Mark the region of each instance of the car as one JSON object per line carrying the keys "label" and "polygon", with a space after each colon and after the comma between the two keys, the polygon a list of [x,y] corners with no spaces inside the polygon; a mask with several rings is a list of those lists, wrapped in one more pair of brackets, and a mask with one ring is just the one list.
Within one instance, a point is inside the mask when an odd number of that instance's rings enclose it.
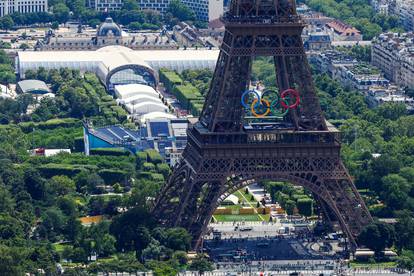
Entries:
{"label": "car", "polygon": [[247,226],[243,227],[241,227],[240,226],[239,231],[245,232],[243,231],[249,231],[253,230],[253,227]]}

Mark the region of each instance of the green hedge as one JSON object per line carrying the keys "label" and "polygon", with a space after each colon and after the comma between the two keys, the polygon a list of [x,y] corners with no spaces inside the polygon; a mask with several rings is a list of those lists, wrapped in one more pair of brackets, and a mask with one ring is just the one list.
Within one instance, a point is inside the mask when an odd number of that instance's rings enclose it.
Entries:
{"label": "green hedge", "polygon": [[186,109],[190,109],[190,101],[194,100],[197,101],[203,101],[204,97],[202,96],[197,88],[190,84],[186,84],[184,85],[179,85],[175,86],[173,90],[173,94],[176,96],[182,107]]}
{"label": "green hedge", "polygon": [[68,128],[71,127],[77,127],[82,126],[82,122],[80,120],[73,118],[66,118],[62,119],[53,119],[43,122],[22,122],[17,125],[22,129],[23,132],[28,133],[32,132],[34,128],[35,129],[39,129],[43,130],[54,129],[60,127]]}
{"label": "green hedge", "polygon": [[93,155],[102,155],[119,156],[126,156],[130,155],[130,153],[129,151],[122,148],[95,148],[90,150],[90,154]]}
{"label": "green hedge", "polygon": [[153,163],[145,162],[144,164],[143,162],[142,168],[144,171],[149,172],[155,172],[155,165]]}
{"label": "green hedge", "polygon": [[203,107],[204,103],[204,99],[202,100],[199,99],[195,100],[191,100],[190,103],[189,109],[192,115],[197,116],[199,116],[201,114]]}
{"label": "green hedge", "polygon": [[164,176],[161,174],[157,173],[153,173],[150,175],[150,179],[157,182],[164,182]]}
{"label": "green hedge", "polygon": [[138,179],[146,179],[150,180],[151,179],[151,175],[154,173],[148,172],[139,172],[137,176],[138,176]]}
{"label": "green hedge", "polygon": [[98,102],[98,107],[102,109],[105,108],[109,108],[113,106],[117,106],[117,103],[113,100],[107,102],[101,101]]}
{"label": "green hedge", "polygon": [[163,162],[163,158],[162,157],[157,150],[153,149],[149,149],[145,151],[147,153],[149,162],[150,162],[154,164],[162,163]]}
{"label": "green hedge", "polygon": [[160,163],[156,165],[156,168],[157,172],[163,175],[165,179],[167,179],[171,171],[170,166],[169,168],[168,164],[164,163]]}
{"label": "green hedge", "polygon": [[308,217],[313,215],[313,200],[309,198],[302,198],[297,200],[296,205],[300,214],[301,214]]}
{"label": "green hedge", "polygon": [[84,152],[85,148],[84,147],[84,137],[82,136],[78,137],[77,136],[74,140],[74,151],[77,152]]}
{"label": "green hedge", "polygon": [[137,152],[136,155],[136,161],[137,167],[141,169],[144,163],[147,162],[148,156],[146,152]]}
{"label": "green hedge", "polygon": [[110,169],[103,169],[98,171],[99,176],[101,176],[105,183],[111,185],[117,183],[123,183],[128,180],[129,176],[128,172],[122,170]]}
{"label": "green hedge", "polygon": [[166,91],[172,92],[175,85],[180,85],[184,82],[183,81],[179,75],[175,72],[164,68],[161,68],[159,71],[159,76],[160,80],[164,85],[164,87],[168,90]]}
{"label": "green hedge", "polygon": [[108,102],[113,101],[113,97],[109,95],[104,95],[106,96],[101,97],[101,101],[106,102]]}
{"label": "green hedge", "polygon": [[127,115],[128,115],[126,111],[120,106],[112,106],[110,107],[113,112],[115,112],[117,118],[121,121],[125,121],[127,119]]}
{"label": "green hedge", "polygon": [[45,177],[50,178],[57,175],[65,175],[69,177],[72,177],[79,173],[83,171],[89,171],[85,167],[81,167],[67,164],[58,164],[50,163],[48,164],[42,165],[38,167],[39,172]]}

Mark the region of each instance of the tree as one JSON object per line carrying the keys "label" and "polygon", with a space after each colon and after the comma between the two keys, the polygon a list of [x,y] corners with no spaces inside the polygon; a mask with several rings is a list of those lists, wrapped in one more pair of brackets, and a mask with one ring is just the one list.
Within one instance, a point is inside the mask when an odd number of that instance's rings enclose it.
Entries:
{"label": "tree", "polygon": [[51,26],[52,29],[54,30],[58,30],[59,28],[59,22],[55,21],[54,21]]}
{"label": "tree", "polygon": [[0,18],[0,28],[6,30],[6,31],[12,28],[15,24],[11,16],[9,15],[7,15]]}
{"label": "tree", "polygon": [[190,234],[183,228],[171,228],[166,230],[166,246],[174,250],[177,250],[186,251],[190,249],[192,239]]}
{"label": "tree", "polygon": [[174,17],[178,18],[181,21],[191,21],[195,20],[196,17],[194,11],[192,10],[184,4],[179,0],[172,0],[167,10],[167,12],[171,13]]}
{"label": "tree", "polygon": [[289,215],[293,215],[294,213],[295,207],[296,209],[296,205],[295,201],[288,199],[290,200],[287,200],[284,207],[287,214]]}
{"label": "tree", "polygon": [[25,178],[25,185],[26,189],[33,199],[38,200],[39,200],[43,199],[46,193],[46,185],[45,181],[40,175],[38,171],[30,168],[25,171],[24,180]]}
{"label": "tree", "polygon": [[177,261],[180,265],[186,265],[188,262],[187,253],[183,251],[175,251],[172,256],[172,259]]}
{"label": "tree", "polygon": [[131,11],[132,10],[139,10],[139,7],[136,1],[134,0],[124,0],[123,3],[122,9],[125,10]]}
{"label": "tree", "polygon": [[386,103],[381,105],[380,105],[377,110],[377,114],[385,119],[396,120],[401,117],[407,114],[407,109],[405,104],[403,103]]}
{"label": "tree", "polygon": [[72,198],[68,196],[58,197],[57,204],[62,212],[67,216],[76,216],[77,214],[77,206],[76,201]]}
{"label": "tree", "polygon": [[359,235],[358,240],[361,244],[366,246],[371,249],[374,250],[377,256],[386,248],[392,246],[395,240],[395,231],[392,225],[387,224],[376,221],[365,227]]}
{"label": "tree", "polygon": [[82,230],[82,226],[80,222],[76,217],[73,216],[69,218],[64,228],[65,235],[68,240],[72,241],[76,241],[80,235]]}
{"label": "tree", "polygon": [[19,46],[19,50],[20,49],[24,51],[30,48],[30,47],[27,43],[23,43]]}
{"label": "tree", "polygon": [[407,210],[403,211],[398,214],[397,224],[395,225],[396,239],[396,246],[399,251],[402,251],[403,249],[414,250],[414,221],[411,213]]}
{"label": "tree", "polygon": [[59,196],[70,194],[75,192],[76,191],[76,187],[75,183],[72,179],[68,177],[63,175],[58,175],[60,176],[54,176],[50,179],[49,186],[52,192]]}
{"label": "tree", "polygon": [[56,21],[60,23],[66,23],[69,18],[69,14],[70,10],[69,9],[64,3],[60,2],[53,6],[53,13]]}
{"label": "tree", "polygon": [[44,238],[49,240],[50,241],[54,241],[57,235],[61,234],[63,230],[65,223],[66,218],[65,217],[63,213],[59,210],[53,208],[53,209],[49,208],[42,216],[43,220],[42,221],[41,226],[38,231],[41,238]]}
{"label": "tree", "polygon": [[412,271],[414,268],[414,252],[409,250],[403,250],[402,254],[397,258],[397,264],[399,268],[406,269],[410,271]]}
{"label": "tree", "polygon": [[131,209],[124,213],[115,217],[112,221],[109,229],[111,234],[115,237],[117,241],[116,246],[118,250],[133,250],[140,251],[148,246],[148,245],[151,240],[151,236],[148,230],[145,226],[151,224],[151,217],[148,213],[148,211],[139,207]]}
{"label": "tree", "polygon": [[142,258],[145,260],[160,260],[161,256],[163,255],[165,251],[165,247],[160,244],[160,242],[154,239],[152,239],[152,240],[146,248],[142,250]]}
{"label": "tree", "polygon": [[112,254],[116,252],[116,250],[115,245],[116,241],[115,237],[109,234],[104,234],[100,245],[100,249],[97,253],[104,257],[110,256]]}
{"label": "tree", "polygon": [[95,19],[91,19],[88,21],[88,25],[94,28],[100,24],[102,22],[98,19],[93,18]]}
{"label": "tree", "polygon": [[141,23],[137,22],[131,22],[128,26],[129,29],[134,31],[141,30],[142,28],[142,27]]}
{"label": "tree", "polygon": [[15,204],[14,200],[10,193],[6,188],[0,181],[0,213],[7,213],[12,212],[13,209],[14,211]]}
{"label": "tree", "polygon": [[208,271],[212,271],[214,268],[211,262],[210,262],[204,257],[199,255],[199,256],[192,261],[188,269],[191,271],[197,271],[202,273]]}
{"label": "tree", "polygon": [[394,210],[400,210],[406,206],[408,195],[411,189],[411,185],[407,181],[406,179],[402,177],[397,174],[389,174],[381,179],[382,183],[382,190],[385,201],[390,208]]}
{"label": "tree", "polygon": [[26,250],[22,248],[13,247],[9,247],[0,244],[0,275],[23,275],[24,273],[22,265],[23,261],[25,260]]}

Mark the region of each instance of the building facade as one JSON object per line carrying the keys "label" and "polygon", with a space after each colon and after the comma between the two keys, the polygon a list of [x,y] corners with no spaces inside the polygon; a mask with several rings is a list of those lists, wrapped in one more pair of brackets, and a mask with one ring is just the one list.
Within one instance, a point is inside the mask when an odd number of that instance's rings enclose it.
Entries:
{"label": "building facade", "polygon": [[122,9],[123,4],[123,0],[88,0],[87,2],[87,6],[98,11],[105,12],[113,11]]}
{"label": "building facade", "polygon": [[95,33],[66,33],[60,34],[50,30],[44,39],[38,41],[35,47],[35,50],[42,51],[68,51],[91,50],[96,50],[105,46],[118,45],[127,47],[133,49],[144,49],[148,50],[165,49],[177,49],[178,44],[164,33],[157,32],[147,33],[127,33],[123,31],[121,27],[112,20],[112,18],[107,18],[98,28]]}
{"label": "building facade", "polygon": [[396,5],[396,14],[400,19],[400,21],[406,31],[414,31],[414,0],[397,0]]}
{"label": "building facade", "polygon": [[395,0],[371,0],[371,4],[375,11],[378,13],[387,15],[393,13],[395,8],[396,2]]}
{"label": "building facade", "polygon": [[[223,0],[182,0],[182,3],[186,5],[195,12],[196,15],[199,20],[208,22],[218,18],[223,14]],[[144,0],[138,0],[138,3],[141,9],[145,9],[156,10],[161,13],[165,13],[168,9],[171,0],[150,0],[152,1]]]}
{"label": "building facade", "polygon": [[374,39],[372,43],[372,64],[380,69],[384,72],[385,76],[400,86],[414,88],[414,33],[405,33],[401,34],[393,33],[385,33]]}
{"label": "building facade", "polygon": [[46,0],[3,0],[1,1],[0,2],[0,17],[16,12],[23,13],[45,12],[48,10],[48,1]]}

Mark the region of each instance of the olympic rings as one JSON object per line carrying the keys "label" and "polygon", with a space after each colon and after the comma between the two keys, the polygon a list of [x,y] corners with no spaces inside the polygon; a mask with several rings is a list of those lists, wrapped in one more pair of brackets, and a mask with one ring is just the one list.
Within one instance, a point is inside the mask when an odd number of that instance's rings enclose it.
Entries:
{"label": "olympic rings", "polygon": [[259,101],[256,99],[254,99],[252,104],[251,107],[251,111],[254,116],[259,118],[266,117],[271,111],[270,105],[269,101],[265,100],[266,99],[261,99],[260,101],[265,103],[267,107],[266,111],[265,112],[261,114],[257,114],[255,109],[256,103]]}
{"label": "olympic rings", "polygon": [[[253,93],[257,100],[261,98],[256,90],[247,90],[242,94],[241,98],[241,102],[242,106],[246,108],[247,109],[251,108],[250,107],[249,105],[245,103],[245,99],[246,95],[250,95],[248,94]],[[254,107],[258,107],[259,101],[256,102],[257,106]]]}
{"label": "olympic rings", "polygon": [[300,98],[299,94],[296,90],[292,89],[287,89],[281,93],[281,98],[284,99],[285,99],[287,95],[291,95],[295,98],[295,102],[293,104],[289,105],[287,104],[283,101],[281,101],[281,104],[284,108],[289,109],[297,108],[300,103]]}
{"label": "olympic rings", "polygon": [[[247,90],[242,94],[241,99],[241,103],[244,108],[257,118],[263,118],[269,115],[277,117],[282,117],[286,115],[290,109],[294,109],[298,107],[300,103],[300,98],[299,94],[296,90],[292,89],[288,89],[284,91],[280,95],[274,90],[265,90],[259,95],[258,91],[254,90]],[[289,104],[294,97],[295,101],[293,104]],[[249,97],[253,96],[253,98]]]}
{"label": "olympic rings", "polygon": [[[289,110],[288,108],[284,108],[283,106],[282,103],[288,103],[286,99],[281,99],[281,101],[280,101],[277,99],[272,102],[271,107],[272,114],[274,114],[274,116],[281,117],[285,116],[288,112]],[[285,111],[281,112],[280,111],[276,109],[280,103],[284,110]]]}

